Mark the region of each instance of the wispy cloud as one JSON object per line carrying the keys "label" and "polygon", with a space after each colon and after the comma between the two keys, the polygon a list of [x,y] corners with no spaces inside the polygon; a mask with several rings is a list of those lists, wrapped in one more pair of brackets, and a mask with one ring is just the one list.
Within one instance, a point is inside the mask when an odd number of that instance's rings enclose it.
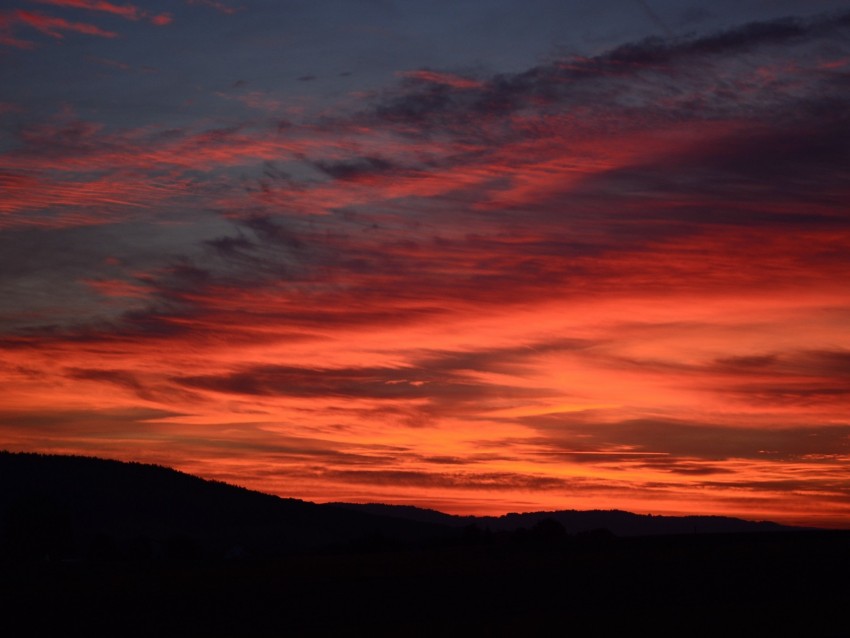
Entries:
{"label": "wispy cloud", "polygon": [[187,3],[191,5],[203,6],[208,7],[225,14],[229,15],[240,11],[240,8],[215,0],[186,0]]}
{"label": "wispy cloud", "polygon": [[26,26],[57,39],[64,39],[64,32],[72,32],[108,38],[117,37],[117,33],[89,23],[73,21],[39,12],[22,10],[7,12],[3,17],[3,23],[6,28],[12,27],[18,24]]}
{"label": "wispy cloud", "polygon": [[478,89],[482,88],[482,82],[478,80],[465,77],[453,74],[425,69],[401,72],[400,75],[413,81],[428,84],[444,85],[449,86],[455,89]]}
{"label": "wispy cloud", "polygon": [[40,4],[112,14],[130,20],[136,20],[145,19],[158,26],[163,26],[171,23],[171,17],[168,13],[152,14],[131,4],[118,5],[104,0],[30,0]]}
{"label": "wispy cloud", "polygon": [[[82,21],[40,11],[18,8],[0,11],[0,45],[27,50],[35,49],[38,42],[19,36],[19,30],[34,30],[55,40],[63,40],[68,32],[111,39],[119,37],[118,32],[87,21]],[[91,13],[120,17],[132,21],[145,21],[157,26],[166,26],[172,22],[172,16],[168,13],[151,13],[131,4],[116,4],[103,0],[29,0],[30,3],[55,7],[61,10],[81,10]]]}

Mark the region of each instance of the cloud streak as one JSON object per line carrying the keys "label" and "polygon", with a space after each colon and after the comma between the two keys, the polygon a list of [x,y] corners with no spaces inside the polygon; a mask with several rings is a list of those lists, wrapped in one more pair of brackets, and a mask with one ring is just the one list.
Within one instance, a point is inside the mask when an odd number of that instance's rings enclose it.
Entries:
{"label": "cloud streak", "polygon": [[5,13],[3,17],[3,25],[6,29],[18,24],[24,25],[56,39],[61,39],[65,37],[63,32],[67,31],[107,38],[116,38],[118,34],[88,23],[73,21],[39,12],[20,10]]}
{"label": "cloud streak", "polygon": [[158,26],[163,26],[171,23],[171,18],[168,13],[154,14],[144,11],[133,5],[129,4],[119,5],[103,0],[33,0],[40,4],[112,14],[130,20],[136,20],[145,19]]}

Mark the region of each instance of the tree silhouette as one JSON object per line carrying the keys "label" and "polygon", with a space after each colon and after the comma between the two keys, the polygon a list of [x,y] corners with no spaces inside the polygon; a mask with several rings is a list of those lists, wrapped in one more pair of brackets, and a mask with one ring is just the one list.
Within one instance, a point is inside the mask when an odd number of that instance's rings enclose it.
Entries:
{"label": "tree silhouette", "polygon": [[566,530],[560,522],[553,518],[548,517],[538,521],[534,524],[529,532],[531,539],[539,543],[552,544],[563,541],[567,536]]}
{"label": "tree silhouette", "polygon": [[28,560],[55,561],[69,554],[73,548],[73,537],[70,516],[66,510],[50,497],[40,494],[36,494],[18,498],[7,507],[4,517],[3,532],[4,545],[9,556],[14,559]]}

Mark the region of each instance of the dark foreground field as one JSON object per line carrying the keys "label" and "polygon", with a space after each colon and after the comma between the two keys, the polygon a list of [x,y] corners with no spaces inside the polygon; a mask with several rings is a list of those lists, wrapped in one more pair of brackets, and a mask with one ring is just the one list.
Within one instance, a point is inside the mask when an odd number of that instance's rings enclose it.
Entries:
{"label": "dark foreground field", "polygon": [[614,538],[603,534],[539,542],[495,542],[414,549],[361,551],[256,559],[161,559],[5,564],[0,575],[0,600],[5,625],[25,627],[13,635],[208,636],[386,635],[390,636],[625,635],[730,636],[850,636],[850,532],[789,532],[772,534],[706,535],[630,538]]}

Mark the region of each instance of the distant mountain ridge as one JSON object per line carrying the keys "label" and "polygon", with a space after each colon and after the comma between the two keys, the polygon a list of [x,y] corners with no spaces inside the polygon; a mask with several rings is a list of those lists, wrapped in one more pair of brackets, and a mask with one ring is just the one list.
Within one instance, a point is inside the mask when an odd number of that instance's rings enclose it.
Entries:
{"label": "distant mountain ridge", "polygon": [[730,518],[697,516],[681,517],[645,516],[617,511],[569,511],[510,514],[499,517],[456,516],[409,506],[339,503],[321,504],[279,497],[220,482],[206,480],[165,467],[78,456],[47,455],[0,451],[0,541],[7,550],[34,552],[81,555],[93,550],[126,554],[129,547],[145,546],[147,553],[166,550],[187,555],[223,555],[232,551],[259,556],[336,548],[340,551],[405,544],[449,541],[460,538],[468,527],[495,532],[514,532],[554,518],[570,535],[603,528],[617,536],[795,530],[770,522],[753,522]]}
{"label": "distant mountain ridge", "polygon": [[531,528],[542,520],[551,519],[560,523],[568,533],[572,534],[604,529],[618,536],[633,536],[674,534],[768,532],[799,530],[804,528],[783,525],[768,521],[753,521],[723,516],[703,516],[697,515],[675,516],[643,515],[620,510],[569,510],[511,513],[500,516],[465,516],[445,514],[439,511],[403,505],[332,503],[338,507],[421,522],[434,523],[454,527],[464,527],[472,524],[496,532],[511,532],[521,528]]}

